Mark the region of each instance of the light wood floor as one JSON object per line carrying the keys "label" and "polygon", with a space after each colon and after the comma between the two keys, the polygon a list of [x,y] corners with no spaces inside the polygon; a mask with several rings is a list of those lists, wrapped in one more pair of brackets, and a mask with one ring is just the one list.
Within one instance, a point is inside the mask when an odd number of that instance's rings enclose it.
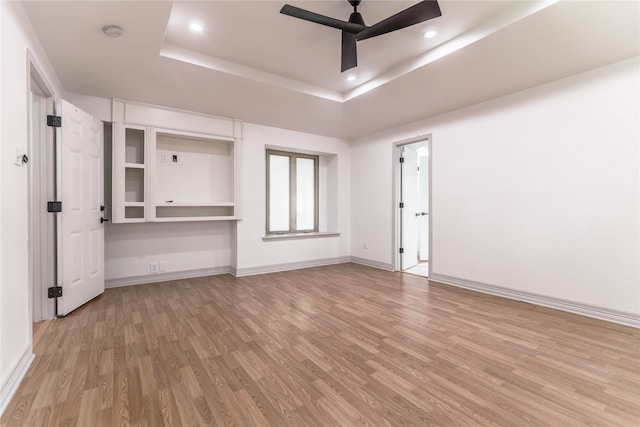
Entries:
{"label": "light wood floor", "polygon": [[270,426],[464,426],[487,425],[514,426],[640,426],[640,330],[433,283],[419,276],[386,272],[351,264],[340,265],[235,279],[227,275],[113,289],[63,319],[51,322],[34,351],[38,355],[1,420],[3,426],[209,425]]}
{"label": "light wood floor", "polygon": [[44,333],[51,322],[51,320],[43,320],[45,321],[41,321],[34,323],[33,322],[32,328],[33,326],[32,333],[32,337],[33,347],[37,346],[37,345],[44,334]]}

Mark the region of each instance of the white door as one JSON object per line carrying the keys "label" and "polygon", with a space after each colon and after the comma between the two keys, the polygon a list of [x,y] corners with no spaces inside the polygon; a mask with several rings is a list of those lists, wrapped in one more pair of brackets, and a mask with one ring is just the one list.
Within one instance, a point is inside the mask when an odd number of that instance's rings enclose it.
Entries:
{"label": "white door", "polygon": [[104,292],[104,226],[101,222],[104,189],[103,182],[103,122],[63,100],[60,114],[62,119],[59,144],[60,189],[59,196],[62,203],[62,212],[59,216],[59,253],[60,277],[59,286],[62,286],[63,295],[58,301],[58,315],[65,315]]}
{"label": "white door", "polygon": [[402,178],[401,187],[401,196],[404,207],[401,209],[402,213],[402,242],[403,252],[401,258],[403,271],[416,265],[418,260],[418,239],[419,233],[418,208],[418,194],[417,190],[418,182],[418,158],[416,150],[410,146],[405,146],[401,148],[404,162],[401,166],[401,174]]}
{"label": "white door", "polygon": [[429,204],[429,157],[421,155],[419,158],[419,209],[420,213],[419,222],[419,262],[427,262],[429,258],[429,222],[428,218]]}

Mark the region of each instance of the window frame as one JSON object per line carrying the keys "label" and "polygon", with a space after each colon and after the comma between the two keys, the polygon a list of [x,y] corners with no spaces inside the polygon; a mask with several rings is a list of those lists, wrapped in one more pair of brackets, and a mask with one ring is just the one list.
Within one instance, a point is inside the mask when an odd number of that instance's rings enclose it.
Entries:
{"label": "window frame", "polygon": [[[301,233],[311,233],[319,231],[319,164],[320,156],[311,154],[273,149],[266,149],[266,222],[265,227],[266,231],[266,235],[283,235]],[[270,231],[270,155],[289,157],[289,230]],[[297,186],[296,171],[297,167],[296,160],[299,158],[310,159],[314,161],[314,227],[311,229],[297,229],[297,193],[296,195]]]}

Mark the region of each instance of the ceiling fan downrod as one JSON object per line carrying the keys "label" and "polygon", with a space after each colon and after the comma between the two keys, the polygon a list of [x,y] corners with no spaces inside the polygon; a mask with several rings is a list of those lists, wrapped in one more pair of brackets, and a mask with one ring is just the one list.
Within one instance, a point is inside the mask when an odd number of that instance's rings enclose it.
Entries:
{"label": "ceiling fan downrod", "polygon": [[357,10],[358,5],[360,4],[361,0],[349,0],[349,2],[353,7],[354,10],[352,14],[351,14],[348,22],[366,26],[364,20],[361,15]]}

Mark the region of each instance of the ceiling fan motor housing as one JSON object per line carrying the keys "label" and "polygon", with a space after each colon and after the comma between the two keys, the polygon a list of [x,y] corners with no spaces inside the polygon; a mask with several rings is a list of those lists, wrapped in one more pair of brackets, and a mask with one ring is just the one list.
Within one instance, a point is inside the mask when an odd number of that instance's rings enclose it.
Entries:
{"label": "ceiling fan motor housing", "polygon": [[353,12],[350,16],[349,21],[351,23],[359,24],[364,26],[365,24],[364,20],[361,15],[361,14],[357,12]]}

